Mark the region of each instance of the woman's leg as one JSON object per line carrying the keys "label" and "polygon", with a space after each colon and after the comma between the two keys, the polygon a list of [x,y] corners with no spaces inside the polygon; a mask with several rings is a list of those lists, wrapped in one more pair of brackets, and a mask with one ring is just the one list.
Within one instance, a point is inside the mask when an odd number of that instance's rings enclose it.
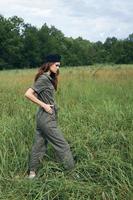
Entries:
{"label": "woman's leg", "polygon": [[44,134],[47,139],[52,145],[56,151],[56,153],[60,161],[64,164],[64,168],[69,170],[73,168],[74,168],[74,160],[71,152],[70,147],[68,143],[63,136],[60,130],[60,129],[55,126],[47,126],[47,129],[46,127],[42,130],[45,130]]}
{"label": "woman's leg", "polygon": [[47,150],[47,146],[48,142],[46,138],[43,137],[41,132],[40,129],[37,128],[36,130],[35,139],[33,144],[32,149],[30,156],[29,167],[29,171],[36,171],[40,162],[45,154]]}

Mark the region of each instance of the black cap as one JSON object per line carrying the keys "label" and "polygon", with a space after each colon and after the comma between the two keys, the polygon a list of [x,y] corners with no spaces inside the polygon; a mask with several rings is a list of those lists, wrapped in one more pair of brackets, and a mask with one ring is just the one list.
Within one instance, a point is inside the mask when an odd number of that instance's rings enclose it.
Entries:
{"label": "black cap", "polygon": [[46,62],[60,62],[61,58],[62,57],[58,54],[50,54],[46,56],[45,61]]}

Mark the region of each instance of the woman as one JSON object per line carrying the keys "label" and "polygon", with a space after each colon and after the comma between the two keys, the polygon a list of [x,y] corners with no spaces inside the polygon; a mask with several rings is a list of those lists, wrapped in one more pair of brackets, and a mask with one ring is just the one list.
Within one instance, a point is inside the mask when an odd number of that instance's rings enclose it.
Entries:
{"label": "woman", "polygon": [[36,171],[38,167],[39,162],[43,157],[46,152],[48,142],[52,144],[53,148],[54,148],[59,159],[64,165],[64,168],[68,169],[72,169],[74,166],[74,162],[70,147],[66,140],[64,138],[60,130],[57,126],[57,108],[54,97],[54,91],[57,90],[58,76],[59,72],[60,60],[61,59],[60,55],[56,54],[51,54],[46,57],[46,62],[40,68],[38,72],[35,77],[35,80],[33,86],[28,89],[25,94],[25,98],[26,97],[30,100],[40,106],[36,115],[36,131],[34,144],[33,144],[31,153],[30,157],[29,168],[29,178],[34,178],[36,175]]}

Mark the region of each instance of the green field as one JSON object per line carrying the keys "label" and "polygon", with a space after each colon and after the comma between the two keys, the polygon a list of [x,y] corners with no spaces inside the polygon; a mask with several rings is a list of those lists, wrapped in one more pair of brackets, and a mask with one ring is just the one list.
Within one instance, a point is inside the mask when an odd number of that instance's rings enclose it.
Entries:
{"label": "green field", "polygon": [[69,142],[73,153],[77,158],[77,162],[74,170],[70,172],[64,171],[62,165],[56,162],[53,150],[49,145],[48,155],[41,164],[38,173],[38,178],[34,180],[28,180],[26,176],[28,156],[33,141],[35,125],[35,114],[37,109],[36,105],[29,101],[24,96],[25,92],[32,84],[36,69],[26,70],[21,70],[1,71],[0,74],[0,200],[86,200],[133,200],[133,107],[133,65],[126,66],[86,67],[61,68],[58,90],[55,97],[58,105],[60,108],[58,116],[58,124],[65,137]]}

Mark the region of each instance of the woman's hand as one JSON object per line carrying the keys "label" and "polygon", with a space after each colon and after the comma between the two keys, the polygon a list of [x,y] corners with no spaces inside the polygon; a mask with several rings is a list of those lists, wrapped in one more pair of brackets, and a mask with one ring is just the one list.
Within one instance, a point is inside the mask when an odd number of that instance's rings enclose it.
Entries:
{"label": "woman's hand", "polygon": [[50,113],[51,115],[53,112],[53,111],[51,107],[55,106],[53,105],[47,104],[43,104],[42,106],[46,112]]}

